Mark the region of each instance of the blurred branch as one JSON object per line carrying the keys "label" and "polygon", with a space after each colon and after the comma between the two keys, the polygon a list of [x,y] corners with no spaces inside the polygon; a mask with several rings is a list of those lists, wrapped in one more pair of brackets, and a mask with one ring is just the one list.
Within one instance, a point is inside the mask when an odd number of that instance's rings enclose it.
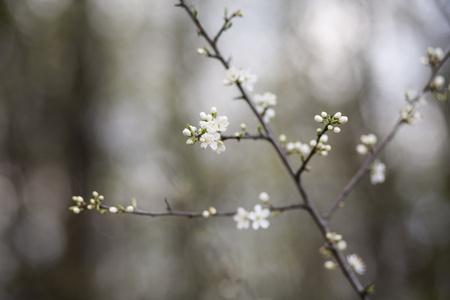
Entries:
{"label": "blurred branch", "polygon": [[[404,124],[406,124],[405,120],[400,117],[396,122],[393,127],[389,133],[381,143],[376,147],[344,189],[337,198],[334,203],[325,215],[325,219],[329,220],[332,216],[339,208],[342,204],[345,199],[350,193],[356,185],[361,179],[369,170],[371,166],[375,159],[382,150],[392,139],[398,131],[400,127]],[[433,90],[432,83],[435,77],[448,58],[450,57],[450,50],[447,50],[445,55],[441,62],[437,65],[431,67],[432,71],[430,77],[428,81],[422,89],[422,90],[415,98],[411,103],[413,105],[427,92]]]}

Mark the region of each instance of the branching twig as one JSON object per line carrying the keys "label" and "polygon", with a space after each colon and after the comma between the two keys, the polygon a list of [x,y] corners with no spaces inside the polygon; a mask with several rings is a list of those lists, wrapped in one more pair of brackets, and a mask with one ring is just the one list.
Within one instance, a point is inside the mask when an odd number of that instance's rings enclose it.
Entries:
{"label": "branching twig", "polygon": [[[398,131],[399,129],[406,122],[400,117],[396,122],[393,127],[389,133],[385,138],[372,152],[358,171],[350,181],[339,195],[336,200],[326,214],[324,218],[328,221],[332,216],[339,208],[345,199],[352,190],[361,179],[369,170],[371,166],[375,159],[382,150],[392,139]],[[440,63],[436,66],[432,68],[432,72],[428,81],[425,85],[422,90],[415,98],[416,100],[423,96],[426,92],[432,90],[432,83],[436,75],[440,69],[446,61],[450,56],[450,49],[444,57]],[[416,104],[413,101],[412,104]]]}
{"label": "branching twig", "polygon": [[[263,119],[262,115],[259,114],[253,102],[240,83],[236,82],[235,84],[241,93],[242,97],[248,104],[263,128],[267,138],[271,143],[275,149],[278,155],[287,169],[297,188],[305,204],[299,204],[304,206],[314,220],[321,232],[326,242],[330,244],[330,248],[334,245],[327,240],[326,235],[329,231],[325,221],[314,206],[301,183],[299,176],[305,167],[297,172],[292,166],[285,153],[275,138],[267,124]],[[184,8],[196,26],[200,35],[203,36],[208,43],[214,50],[214,58],[215,58],[222,62],[223,66],[227,69],[229,68],[229,64],[221,55],[217,47],[217,40],[212,40],[208,35],[197,18],[197,13],[192,8],[188,6],[184,0],[180,0],[177,6]],[[361,284],[347,262],[344,256],[336,249],[332,252],[341,267],[341,269],[345,276],[361,299],[368,299],[365,289]],[[310,153],[308,161],[312,157],[313,153]]]}

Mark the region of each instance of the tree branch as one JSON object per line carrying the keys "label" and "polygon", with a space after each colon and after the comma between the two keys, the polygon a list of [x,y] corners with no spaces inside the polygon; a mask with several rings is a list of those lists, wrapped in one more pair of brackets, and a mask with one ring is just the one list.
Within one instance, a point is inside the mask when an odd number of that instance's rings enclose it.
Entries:
{"label": "tree branch", "polygon": [[[377,146],[358,171],[350,181],[339,195],[334,203],[331,207],[326,214],[324,218],[328,221],[332,216],[339,208],[341,204],[350,193],[356,185],[370,168],[375,159],[382,150],[392,139],[398,131],[399,129],[406,122],[400,117],[396,122],[391,130],[384,140]],[[436,66],[432,67],[432,71],[429,79],[425,85],[420,93],[415,97],[414,101],[410,102],[413,106],[427,91],[432,91],[432,83],[434,79],[438,72],[445,63],[450,56],[450,50],[448,50],[446,54],[440,63]]]}

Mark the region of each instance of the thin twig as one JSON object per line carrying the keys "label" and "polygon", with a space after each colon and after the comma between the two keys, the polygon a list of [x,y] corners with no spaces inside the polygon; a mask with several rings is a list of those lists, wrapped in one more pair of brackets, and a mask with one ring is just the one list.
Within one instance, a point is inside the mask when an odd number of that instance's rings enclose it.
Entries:
{"label": "thin twig", "polygon": [[239,141],[242,140],[250,139],[253,140],[269,140],[269,138],[267,136],[263,135],[255,135],[245,134],[241,136],[233,136],[221,135],[221,139],[224,140],[230,140],[234,139]]}
{"label": "thin twig", "polygon": [[[391,130],[384,140],[378,145],[350,181],[339,195],[324,217],[328,221],[339,208],[344,200],[350,193],[356,185],[367,172],[370,168],[375,159],[381,151],[392,139],[398,131],[399,129],[406,122],[400,117],[396,122]],[[432,83],[439,70],[450,56],[450,48],[440,63],[436,66],[432,68],[432,72],[429,79],[425,85],[422,90],[415,98],[417,100],[421,97],[427,92],[432,90]],[[415,101],[411,103],[413,104],[418,101]]]}
{"label": "thin twig", "polygon": [[[169,205],[166,211],[151,211],[139,210],[135,209],[134,211],[122,211],[122,213],[155,217],[168,216],[176,216],[192,218],[199,217],[204,217],[201,211],[179,211],[171,209]],[[268,207],[271,212],[281,212],[293,210],[307,210],[307,207],[303,204],[296,203],[294,204],[290,204],[282,206],[272,206],[272,205]],[[225,211],[221,212],[217,212],[214,214],[210,214],[209,217],[232,216],[236,215],[237,211]],[[101,204],[99,208],[108,210],[114,206],[105,205]],[[166,200],[166,206],[168,203]]]}

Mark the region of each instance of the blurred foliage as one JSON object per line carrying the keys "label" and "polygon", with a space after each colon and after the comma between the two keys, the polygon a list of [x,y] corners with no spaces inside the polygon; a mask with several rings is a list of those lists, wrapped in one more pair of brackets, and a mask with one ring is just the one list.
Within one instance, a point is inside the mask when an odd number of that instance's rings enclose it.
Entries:
{"label": "blurred foliage", "polygon": [[[226,74],[217,62],[197,56],[195,49],[204,46],[186,15],[170,1],[118,0],[7,0],[0,3],[0,299],[354,299],[353,291],[339,272],[325,270],[318,250],[322,242],[315,226],[304,212],[281,213],[266,231],[237,231],[231,218],[201,220],[105,215],[86,212],[75,216],[68,209],[73,194],[88,197],[94,189],[104,194],[108,204],[128,204],[136,196],[140,209],[165,210],[165,196],[174,208],[200,211],[212,205],[219,210],[254,207],[262,190],[268,192],[274,205],[298,202],[298,195],[270,145],[260,142],[227,142],[227,151],[221,155],[187,146],[180,130],[198,120],[198,113],[214,106],[229,118],[231,134],[243,122],[256,133],[256,121],[244,103],[230,100],[238,93],[220,83]],[[250,67],[259,77],[256,92],[272,91],[278,95],[277,117],[270,122],[276,134],[286,133],[289,140],[309,141],[315,134],[314,115],[324,110],[330,113],[341,111],[351,119],[339,135],[329,136],[333,149],[328,157],[314,158],[304,180],[307,191],[324,213],[363,161],[354,150],[360,135],[372,132],[383,138],[393,124],[404,104],[403,92],[410,88],[421,89],[430,72],[418,62],[428,45],[446,47],[449,40],[449,6],[441,1],[258,1],[197,1],[199,17],[211,33],[219,28],[224,6],[230,11],[241,9],[245,14],[218,43],[237,67]],[[330,226],[347,240],[350,252],[355,250],[367,261],[368,273],[361,278],[363,284],[375,283],[374,299],[450,299],[450,237],[449,108],[429,97],[427,106],[423,106],[424,121],[402,130],[381,156],[389,170],[386,183],[373,187],[365,177],[333,219]],[[448,66],[442,72],[450,79]]]}

